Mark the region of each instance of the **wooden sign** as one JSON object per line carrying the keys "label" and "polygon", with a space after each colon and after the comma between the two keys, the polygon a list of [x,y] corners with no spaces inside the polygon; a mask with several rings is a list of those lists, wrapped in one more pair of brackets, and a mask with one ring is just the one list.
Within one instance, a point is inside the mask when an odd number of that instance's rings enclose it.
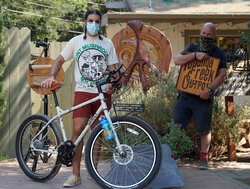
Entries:
{"label": "wooden sign", "polygon": [[[43,81],[48,78],[50,77],[50,73],[52,64],[53,64],[54,60],[49,57],[43,57],[45,58],[40,57],[31,64],[29,69],[27,73],[27,80],[31,88],[37,93],[43,95],[47,95],[52,94],[52,92],[43,88],[40,86],[42,82]],[[63,82],[64,80],[64,72],[62,68],[61,68],[57,75],[55,79],[59,82]]]}
{"label": "wooden sign", "polygon": [[209,57],[208,59],[202,60],[201,61],[197,59],[191,61],[181,66],[176,86],[177,89],[185,92],[193,94],[198,95],[205,89],[206,89],[215,78],[216,77],[219,65],[220,59]]}

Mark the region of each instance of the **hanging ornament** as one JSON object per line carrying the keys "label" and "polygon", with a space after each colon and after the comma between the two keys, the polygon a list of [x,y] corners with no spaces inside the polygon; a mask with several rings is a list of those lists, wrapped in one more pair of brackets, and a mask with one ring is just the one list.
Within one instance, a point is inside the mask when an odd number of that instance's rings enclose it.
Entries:
{"label": "hanging ornament", "polygon": [[175,28],[173,28],[173,32],[175,32]]}
{"label": "hanging ornament", "polygon": [[119,25],[122,26],[121,22]]}
{"label": "hanging ornament", "polygon": [[227,23],[227,26],[229,26],[229,23]]}
{"label": "hanging ornament", "polygon": [[188,26],[184,25],[184,29],[188,28],[186,27]]}

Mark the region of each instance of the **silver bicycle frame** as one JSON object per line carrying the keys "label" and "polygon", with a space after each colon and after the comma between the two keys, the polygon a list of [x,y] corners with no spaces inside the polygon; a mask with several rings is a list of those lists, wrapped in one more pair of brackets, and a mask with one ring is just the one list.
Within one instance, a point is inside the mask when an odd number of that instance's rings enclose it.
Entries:
{"label": "silver bicycle frame", "polygon": [[118,148],[118,151],[121,152],[122,150],[121,146],[119,141],[111,119],[110,115],[108,111],[107,105],[104,99],[104,95],[103,93],[99,93],[99,95],[87,101],[72,107],[66,110],[62,110],[59,106],[60,105],[56,106],[57,113],[56,117],[55,115],[52,119],[51,118],[48,122],[34,137],[31,141],[31,146],[33,149],[34,150],[43,152],[47,152],[55,154],[57,154],[57,150],[51,151],[39,149],[36,149],[34,145],[33,146],[34,140],[35,138],[40,135],[43,131],[51,122],[55,120],[59,120],[61,129],[62,130],[63,138],[64,142],[68,140],[62,118],[62,116],[71,112],[77,109],[99,100],[101,101],[101,105],[100,106],[90,121],[80,135],[74,144],[75,144],[75,148],[77,147],[80,142],[92,125],[99,115],[103,110],[105,115],[108,120],[109,124],[110,124],[113,131]]}

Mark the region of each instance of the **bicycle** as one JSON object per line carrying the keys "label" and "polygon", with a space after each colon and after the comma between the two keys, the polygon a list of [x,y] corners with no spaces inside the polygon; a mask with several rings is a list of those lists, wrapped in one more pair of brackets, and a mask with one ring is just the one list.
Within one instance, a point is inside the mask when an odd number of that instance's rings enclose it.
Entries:
{"label": "bicycle", "polygon": [[[111,83],[116,88],[120,87],[119,82],[124,74],[120,71],[122,64],[116,70],[100,73],[106,78],[96,84],[99,95],[92,99],[70,108],[66,110],[62,110],[59,106],[56,94],[55,89],[62,86],[62,83],[56,83],[52,86],[52,90],[57,112],[57,115],[52,118],[42,114],[34,114],[27,117],[21,124],[17,133],[16,142],[16,154],[19,165],[25,174],[33,180],[43,182],[50,180],[57,174],[62,165],[71,166],[75,150],[78,145],[102,111],[109,122],[115,138],[111,140],[107,140],[103,133],[104,131],[99,123],[91,132],[87,140],[84,151],[86,168],[93,179],[103,188],[142,188],[149,184],[156,175],[160,167],[161,161],[161,147],[159,139],[156,133],[147,123],[140,119],[132,116],[116,116],[111,118],[104,97],[101,86],[107,83]],[[75,143],[67,138],[63,123],[62,117],[78,108],[82,107],[98,100],[102,101],[100,107],[84,129]],[[57,124],[58,121],[60,124],[61,132]]]}

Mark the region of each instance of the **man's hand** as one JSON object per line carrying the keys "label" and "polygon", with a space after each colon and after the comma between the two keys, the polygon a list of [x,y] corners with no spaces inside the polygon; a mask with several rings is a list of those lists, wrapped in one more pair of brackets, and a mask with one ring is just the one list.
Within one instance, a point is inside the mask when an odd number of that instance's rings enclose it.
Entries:
{"label": "man's hand", "polygon": [[56,81],[54,76],[50,76],[49,78],[45,80],[41,83],[41,87],[45,88],[46,89],[50,90],[53,82],[57,82]]}
{"label": "man's hand", "polygon": [[207,59],[208,57],[209,56],[205,53],[201,52],[196,52],[196,59],[201,60]]}
{"label": "man's hand", "polygon": [[211,98],[211,93],[210,93],[208,88],[207,88],[203,90],[199,95],[201,99],[206,100],[210,98]]}
{"label": "man's hand", "polygon": [[114,93],[115,92],[115,88],[112,87],[112,84],[107,84],[106,93],[110,95]]}

